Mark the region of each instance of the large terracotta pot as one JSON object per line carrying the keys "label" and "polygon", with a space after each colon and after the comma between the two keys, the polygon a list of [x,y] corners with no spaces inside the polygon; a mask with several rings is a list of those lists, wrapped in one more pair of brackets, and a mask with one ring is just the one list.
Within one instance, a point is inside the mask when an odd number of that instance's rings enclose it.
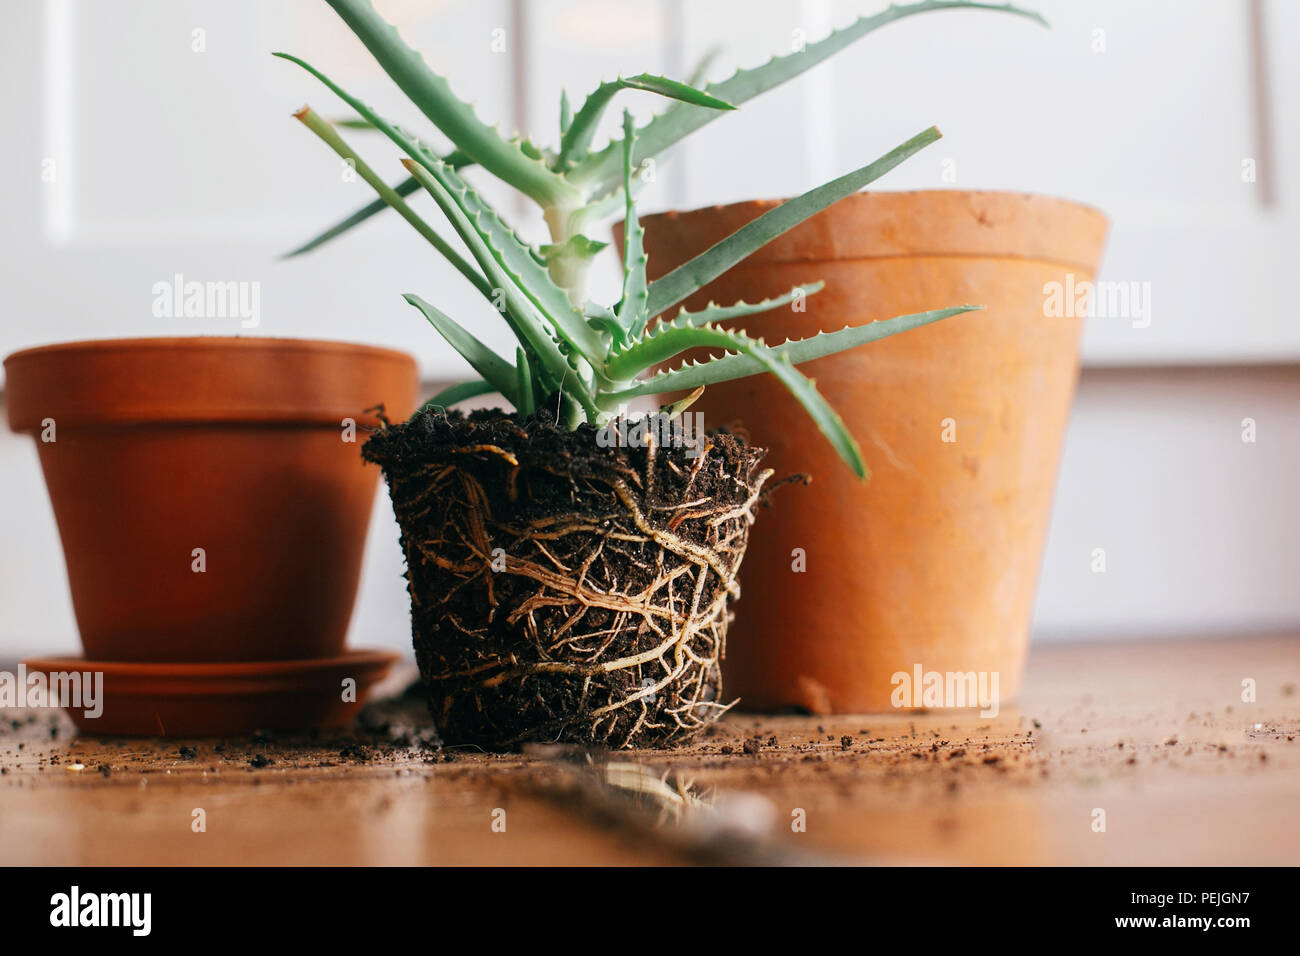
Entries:
{"label": "large terracotta pot", "polygon": [[[782,474],[809,472],[812,485],[779,492],[773,508],[762,513],[741,573],[742,592],[723,670],[728,688],[749,708],[799,707],[818,713],[884,710],[899,704],[899,672],[996,672],[1000,700],[1015,696],[1022,673],[1036,583],[1064,431],[1077,375],[1081,318],[1047,317],[1045,284],[1092,279],[1108,224],[1097,210],[1047,197],[993,192],[933,191],[859,194],[848,198],[777,240],[702,290],[687,305],[760,299],[821,278],[827,286],[799,312],[786,308],[735,323],[773,343],[899,315],[971,302],[988,307],[802,366],[859,440],[873,477],[858,481],[783,387],[767,375],[709,387],[698,404],[711,424],[737,424],[770,452],[766,464]],[[753,202],[645,218],[651,278],[681,264],[775,204]]]}
{"label": "large terracotta pot", "polygon": [[[10,426],[34,436],[62,541],[76,616],[87,659],[102,661],[280,661],[338,656],[343,652],[379,470],[364,466],[359,451],[366,425],[378,424],[370,410],[382,402],[393,421],[409,416],[417,393],[415,359],[402,352],[343,343],[283,339],[194,337],[77,342],[19,351],[5,359]],[[344,419],[354,419],[358,433],[349,442]]]}

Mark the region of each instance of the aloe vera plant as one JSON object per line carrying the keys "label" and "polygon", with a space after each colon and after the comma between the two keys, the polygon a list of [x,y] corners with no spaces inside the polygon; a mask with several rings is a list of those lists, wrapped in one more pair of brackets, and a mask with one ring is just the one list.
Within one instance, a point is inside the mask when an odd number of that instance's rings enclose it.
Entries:
{"label": "aloe vera plant", "polygon": [[[803,72],[887,23],[925,12],[961,8],[1001,11],[1041,21],[1037,14],[1011,6],[956,0],[923,0],[864,17],[801,50],[703,87],[646,74],[603,82],[575,112],[561,96],[559,142],[549,149],[524,138],[506,138],[476,115],[372,7],[369,0],[327,0],[422,115],[452,142],[453,151],[439,156],[409,131],[381,116],[304,60],[277,52],[311,73],[349,106],[364,124],[384,135],[403,152],[408,176],[390,187],[339,134],[337,126],[307,107],[295,115],[374,187],[379,198],[292,253],[307,252],[388,207],[399,213],[493,305],[518,341],[513,361],[494,352],[458,322],[415,294],[405,297],[468,362],[480,378],[454,386],[430,400],[443,406],[481,394],[499,393],[525,417],[552,400],[568,426],[607,424],[635,398],[678,390],[690,391],[739,377],[770,372],[784,384],[855,472],[866,475],[862,454],[843,422],[796,365],[977,308],[962,304],[771,345],[721,323],[780,307],[821,288],[819,282],[767,300],[664,314],[757,249],[837,201],[863,188],[940,137],[937,129],[928,128],[872,162],[768,211],[684,265],[650,283],[635,202],[643,165],[720,115]],[[537,248],[526,243],[460,173],[475,164],[537,202],[552,241]],[[607,245],[592,238],[595,225],[620,212],[625,218],[622,295],[614,305],[596,304],[587,297],[591,260]],[[593,150],[594,133],[609,104],[624,91],[643,91],[671,100],[669,108],[638,129],[625,110],[621,139]],[[428,192],[471,255],[467,260],[405,201],[420,188]],[[697,348],[710,351],[709,358],[652,373]]]}

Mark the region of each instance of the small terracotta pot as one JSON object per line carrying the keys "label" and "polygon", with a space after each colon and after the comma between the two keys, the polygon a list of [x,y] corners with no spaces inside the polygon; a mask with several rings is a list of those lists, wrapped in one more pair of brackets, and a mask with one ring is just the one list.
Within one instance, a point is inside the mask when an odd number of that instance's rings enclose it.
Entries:
{"label": "small terracotta pot", "polygon": [[[785,308],[734,323],[771,344],[896,315],[970,303],[988,307],[802,366],[861,443],[872,477],[859,482],[780,383],[764,375],[708,388],[698,405],[712,425],[740,424],[754,443],[771,449],[765,463],[778,474],[811,473],[812,486],[784,491],[761,519],[740,575],[742,589],[723,675],[748,708],[800,707],[817,713],[887,710],[898,704],[894,674],[923,671],[997,673],[1001,700],[1015,696],[1023,668],[1033,601],[1063,434],[1077,377],[1080,318],[1046,317],[1046,283],[1091,280],[1108,226],[1101,212],[1063,200],[1012,193],[933,191],[854,194],[769,245],[698,293],[687,305],[760,299],[821,278],[827,285],[798,312]],[[645,218],[646,244],[652,278],[679,265],[776,204],[752,202]]]}
{"label": "small terracotta pot", "polygon": [[[62,541],[77,620],[87,658],[103,661],[282,661],[336,656],[343,652],[379,470],[364,465],[359,452],[367,427],[378,423],[369,409],[383,403],[391,420],[403,420],[413,409],[417,386],[416,362],[404,352],[342,343],[283,339],[194,337],[77,342],[19,351],[5,360],[10,428],[34,435]],[[356,421],[354,440],[347,441],[346,419]]]}

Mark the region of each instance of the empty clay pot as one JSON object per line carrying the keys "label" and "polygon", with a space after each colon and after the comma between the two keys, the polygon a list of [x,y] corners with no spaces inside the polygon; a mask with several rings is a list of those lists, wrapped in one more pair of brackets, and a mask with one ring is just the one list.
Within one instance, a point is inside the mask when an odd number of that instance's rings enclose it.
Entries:
{"label": "empty clay pot", "polygon": [[86,655],[90,660],[152,662],[279,661],[341,655],[355,594],[379,470],[364,465],[358,450],[381,402],[392,420],[404,420],[413,409],[417,386],[416,362],[403,352],[345,343],[286,339],[193,337],[75,342],[19,351],[5,360],[10,428],[34,436],[62,541],[75,612]]}
{"label": "empty clay pot", "polygon": [[[814,482],[778,493],[773,509],[762,512],[740,575],[742,591],[723,669],[726,685],[750,709],[797,707],[818,713],[886,710],[898,704],[894,674],[923,671],[997,673],[1001,700],[1015,696],[1026,655],[1031,612],[1062,440],[1077,375],[1081,318],[1047,316],[1047,283],[1091,280],[1108,225],[1095,209],[1053,198],[997,192],[927,191],[854,194],[766,246],[688,301],[687,306],[761,299],[820,278],[827,288],[806,300],[806,311],[778,310],[734,323],[771,344],[903,314],[969,303],[987,305],[987,311],[965,314],[802,366],[857,437],[873,477],[857,480],[785,389],[769,375],[710,386],[697,405],[711,425],[736,425],[771,452],[765,462],[780,475],[806,471]],[[777,203],[752,202],[645,217],[646,242],[652,279],[683,263]]]}

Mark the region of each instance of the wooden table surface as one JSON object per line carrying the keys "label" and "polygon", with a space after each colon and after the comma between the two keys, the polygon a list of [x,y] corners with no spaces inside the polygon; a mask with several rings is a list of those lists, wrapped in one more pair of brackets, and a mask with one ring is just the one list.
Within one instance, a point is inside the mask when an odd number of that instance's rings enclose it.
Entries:
{"label": "wooden table surface", "polygon": [[[503,756],[435,749],[421,703],[397,699],[370,709],[356,730],[325,737],[176,741],[77,738],[61,713],[5,711],[0,732],[0,864],[625,864],[678,862],[1052,864],[1300,864],[1300,637],[1037,646],[1022,699],[987,721],[969,710],[831,717],[728,715],[713,734],[682,750],[589,756],[556,747]],[[1244,679],[1255,681],[1257,701],[1242,702]]]}

